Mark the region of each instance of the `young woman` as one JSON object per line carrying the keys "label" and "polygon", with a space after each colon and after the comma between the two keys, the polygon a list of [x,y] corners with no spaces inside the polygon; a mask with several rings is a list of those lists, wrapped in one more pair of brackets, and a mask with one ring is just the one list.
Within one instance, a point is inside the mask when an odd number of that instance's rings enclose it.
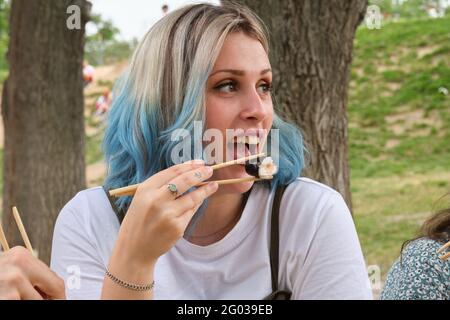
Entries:
{"label": "young woman", "polygon": [[450,208],[441,211],[426,221],[422,226],[420,236],[414,240],[406,242],[403,246],[401,255],[391,268],[381,295],[381,299],[386,300],[450,300],[450,259],[443,260],[439,258],[445,254],[437,252],[444,244],[450,240]]}
{"label": "young woman", "polygon": [[[104,188],[98,187],[79,192],[61,211],[55,227],[51,267],[72,285],[66,285],[67,298],[76,299],[265,299],[277,287],[293,299],[371,299],[371,291],[360,246],[351,215],[340,194],[330,188],[306,178],[299,178],[303,165],[303,146],[299,130],[278,118],[274,112],[271,95],[272,72],[268,56],[268,43],[262,22],[249,9],[236,5],[217,6],[208,4],[195,4],[171,12],[152,27],[136,50],[128,72],[115,92],[104,143],[108,172]],[[270,182],[245,182],[220,186],[213,182],[194,189],[200,181],[248,177],[243,165],[234,165],[213,172],[203,161],[192,161],[174,165],[173,157],[178,141],[173,141],[173,134],[180,129],[195,132],[195,121],[201,121],[203,131],[214,130],[226,137],[226,129],[241,129],[240,133],[218,142],[223,144],[224,154],[230,146],[233,158],[239,157],[234,144],[237,140],[255,144],[258,151],[270,139],[269,130],[277,129],[279,133],[279,171]],[[279,208],[279,248],[277,259],[279,270],[272,275],[269,246],[271,239],[271,214],[275,191],[280,186],[287,186]],[[109,198],[104,190],[141,183],[134,197]],[[194,136],[192,143],[200,143]]]}

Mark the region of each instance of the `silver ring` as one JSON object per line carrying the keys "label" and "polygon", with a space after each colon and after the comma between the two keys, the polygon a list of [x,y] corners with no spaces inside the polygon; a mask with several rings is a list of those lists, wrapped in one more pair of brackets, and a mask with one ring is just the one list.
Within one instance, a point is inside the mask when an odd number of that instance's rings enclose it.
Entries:
{"label": "silver ring", "polygon": [[171,183],[167,185],[169,191],[175,196],[179,195],[178,194],[178,190],[176,185],[172,183]]}

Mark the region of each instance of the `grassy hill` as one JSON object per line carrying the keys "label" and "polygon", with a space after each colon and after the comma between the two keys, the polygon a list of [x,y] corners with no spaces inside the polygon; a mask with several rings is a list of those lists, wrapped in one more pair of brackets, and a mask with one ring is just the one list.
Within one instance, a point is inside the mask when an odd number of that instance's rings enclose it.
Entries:
{"label": "grassy hill", "polygon": [[354,204],[355,220],[368,264],[379,264],[384,275],[398,255],[402,242],[414,236],[423,220],[440,206],[450,205],[450,199],[436,200],[450,191],[450,94],[444,95],[445,89],[450,90],[450,17],[440,19],[408,21],[383,25],[381,29],[369,30],[363,27],[359,28],[355,39],[348,107],[349,123],[351,182]]}

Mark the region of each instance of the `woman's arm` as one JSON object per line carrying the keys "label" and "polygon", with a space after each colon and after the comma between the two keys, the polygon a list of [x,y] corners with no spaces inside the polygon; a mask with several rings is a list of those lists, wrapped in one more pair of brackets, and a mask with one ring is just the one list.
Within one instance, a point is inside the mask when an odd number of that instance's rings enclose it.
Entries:
{"label": "woman's arm", "polygon": [[[51,266],[65,281],[67,298],[76,300],[95,299],[152,299],[152,291],[138,292],[123,288],[110,280],[106,275],[106,269],[100,251],[89,231],[89,222],[84,219],[82,215],[76,213],[74,208],[68,205],[61,212],[56,223],[53,240]],[[126,256],[126,250],[113,250],[108,267],[111,273],[124,280],[138,284],[151,283],[153,275],[153,268],[140,268],[131,264],[131,259]],[[122,256],[116,252],[123,252]],[[111,230],[106,227],[105,231]]]}
{"label": "woman's arm", "polygon": [[[52,262],[52,267],[69,282],[77,283],[75,274],[70,275],[67,269],[78,270],[80,280],[78,286],[67,285],[67,298],[87,299],[153,299],[152,290],[138,292],[124,286],[116,281],[112,281],[113,277],[126,283],[142,286],[150,285],[153,281],[153,272],[155,264],[159,257],[168,251],[182,236],[192,216],[205,199],[217,190],[217,183],[210,183],[188,192],[192,187],[211,176],[212,170],[201,162],[196,161],[182,164],[171,167],[156,174],[139,185],[118,233],[114,248],[108,263],[108,270],[111,276],[106,275],[106,269],[94,241],[90,237],[89,224],[78,211],[85,210],[81,204],[75,211],[69,204],[63,209],[56,224],[53,243]],[[177,185],[178,195],[173,194],[167,187],[169,183]],[[106,236],[99,234],[100,240]]]}
{"label": "woman's arm", "polygon": [[64,286],[64,282],[40,260],[35,257],[26,249],[22,247],[15,247],[6,252],[0,253],[0,300],[32,300],[53,299],[65,299]]}
{"label": "woman's arm", "polygon": [[[153,281],[153,272],[155,264],[159,257],[171,249],[183,235],[190,220],[205,199],[214,193],[218,187],[217,183],[213,182],[197,188],[193,191],[188,191],[200,182],[211,177],[213,171],[211,167],[205,166],[203,161],[196,161],[173,166],[154,175],[139,185],[121,226],[114,250],[109,263],[109,271],[114,277],[131,284],[142,286],[150,285]],[[139,292],[123,287],[106,276],[102,293],[102,299],[152,299],[153,295],[151,290]],[[168,184],[175,185],[178,191],[176,196],[168,189]]]}
{"label": "woman's arm", "polygon": [[[121,250],[121,248],[117,247],[112,256],[109,263],[108,270],[116,277],[121,280],[138,285],[145,285],[153,283],[153,277],[155,262],[148,265],[134,265],[128,262],[132,261],[132,257],[126,257],[126,254],[120,254],[120,252],[126,252],[126,250]],[[103,284],[102,294],[101,299],[121,299],[144,300],[149,300],[153,299],[153,290],[143,291],[137,291],[122,287],[115,282],[110,277],[105,277]]]}

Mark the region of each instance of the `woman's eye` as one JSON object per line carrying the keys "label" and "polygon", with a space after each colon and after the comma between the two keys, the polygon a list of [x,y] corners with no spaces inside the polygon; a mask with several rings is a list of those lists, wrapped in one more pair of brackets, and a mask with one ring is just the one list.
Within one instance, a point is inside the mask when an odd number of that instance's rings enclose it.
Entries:
{"label": "woman's eye", "polygon": [[231,92],[236,90],[236,88],[235,83],[231,82],[229,82],[221,84],[214,88],[220,92],[224,92],[226,93]]}
{"label": "woman's eye", "polygon": [[264,83],[260,85],[260,87],[263,93],[268,93],[272,91],[272,84],[270,83]]}

